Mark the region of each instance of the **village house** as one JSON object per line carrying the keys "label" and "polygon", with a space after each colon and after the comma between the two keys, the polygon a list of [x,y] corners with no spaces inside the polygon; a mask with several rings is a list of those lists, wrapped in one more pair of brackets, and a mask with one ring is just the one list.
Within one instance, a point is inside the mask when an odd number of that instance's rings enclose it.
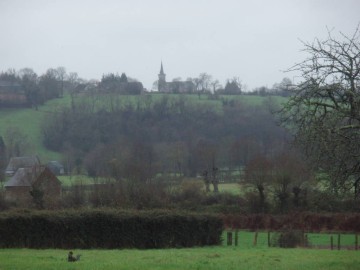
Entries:
{"label": "village house", "polygon": [[9,162],[8,165],[5,170],[5,175],[8,176],[13,176],[19,168],[27,168],[40,165],[40,161],[38,157],[36,156],[25,156],[21,157],[12,157]]}
{"label": "village house", "polygon": [[12,202],[14,202],[19,205],[28,205],[34,201],[34,198],[31,194],[31,192],[36,190],[41,192],[41,199],[46,203],[52,203],[59,199],[61,195],[61,183],[59,179],[52,173],[50,169],[45,166],[35,166],[31,167],[23,168],[18,168],[15,174],[6,182],[4,186],[5,190],[5,200]]}
{"label": "village house", "polygon": [[4,81],[0,80],[0,107],[15,107],[30,106],[24,89],[20,84],[16,82]]}
{"label": "village house", "polygon": [[59,175],[63,175],[65,173],[64,168],[64,166],[60,163],[57,161],[51,161],[46,165],[52,172],[53,173],[58,176]]}

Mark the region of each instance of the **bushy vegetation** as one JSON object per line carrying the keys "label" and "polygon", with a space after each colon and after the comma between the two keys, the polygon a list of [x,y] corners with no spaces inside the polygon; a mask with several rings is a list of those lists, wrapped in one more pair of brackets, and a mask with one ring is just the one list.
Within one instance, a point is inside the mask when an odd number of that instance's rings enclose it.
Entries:
{"label": "bushy vegetation", "polygon": [[276,247],[286,248],[305,247],[309,245],[308,239],[306,237],[304,233],[304,232],[296,230],[284,230],[286,231],[278,232],[272,235],[271,244],[271,246]]}
{"label": "bushy vegetation", "polygon": [[[277,127],[273,118],[266,106],[254,107],[238,101],[223,104],[221,112],[215,107],[208,106],[212,103],[194,103],[184,97],[172,98],[164,96],[158,100],[153,101],[151,97],[132,103],[123,103],[120,98],[111,96],[108,102],[100,103],[95,95],[94,100],[88,100],[75,104],[71,109],[64,108],[49,116],[43,126],[44,145],[51,150],[63,152],[65,156],[71,156],[70,163],[73,167],[82,166],[92,176],[102,176],[116,173],[121,177],[127,178],[136,171],[141,173],[135,177],[152,179],[155,173],[177,173],[181,175],[194,176],[212,168],[213,166],[238,168],[246,163],[252,156],[265,151],[280,151],[288,134],[281,128]],[[114,172],[109,164],[111,160],[118,171]]]}
{"label": "bushy vegetation", "polygon": [[221,243],[221,237],[223,226],[221,219],[212,215],[183,213],[159,211],[141,212],[122,212],[111,210],[104,210],[100,211],[45,212],[11,212],[0,217],[0,247],[5,248],[23,247],[34,248],[155,248],[186,247],[210,245],[217,245]]}
{"label": "bushy vegetation", "polygon": [[336,231],[355,232],[359,232],[360,228],[360,214],[343,214],[339,213],[335,214],[315,213],[307,212],[295,212],[295,213],[284,215],[257,214],[247,215],[241,215],[231,214],[223,215],[224,225],[228,228],[248,229],[255,230],[272,230],[276,231],[287,230],[297,230],[309,232]]}

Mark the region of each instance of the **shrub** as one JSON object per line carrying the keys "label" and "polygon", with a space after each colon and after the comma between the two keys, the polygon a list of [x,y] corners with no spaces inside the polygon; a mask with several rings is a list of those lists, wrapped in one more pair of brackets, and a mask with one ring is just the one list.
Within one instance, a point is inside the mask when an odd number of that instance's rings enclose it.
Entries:
{"label": "shrub", "polygon": [[62,202],[64,207],[72,207],[76,208],[81,207],[85,205],[87,200],[86,191],[86,186],[80,185],[75,185],[70,187],[69,187],[62,197]]}
{"label": "shrub", "polygon": [[267,201],[261,201],[258,194],[255,192],[249,192],[245,194],[246,205],[247,207],[247,212],[252,213],[267,213],[269,209],[269,203],[268,205]]}
{"label": "shrub", "polygon": [[0,190],[0,210],[5,210],[9,208],[9,203],[5,200],[5,196],[4,192]]}
{"label": "shrub", "polygon": [[184,206],[196,207],[200,205],[205,195],[203,188],[204,185],[202,181],[191,179],[185,178],[181,183],[180,188],[171,194],[170,194],[172,202],[176,204],[180,204]]}
{"label": "shrub", "polygon": [[272,238],[271,239],[271,246],[285,248],[294,248],[300,246],[304,247],[309,245],[307,237],[306,237],[302,231],[294,230],[285,230],[287,231],[280,232],[273,234]]}

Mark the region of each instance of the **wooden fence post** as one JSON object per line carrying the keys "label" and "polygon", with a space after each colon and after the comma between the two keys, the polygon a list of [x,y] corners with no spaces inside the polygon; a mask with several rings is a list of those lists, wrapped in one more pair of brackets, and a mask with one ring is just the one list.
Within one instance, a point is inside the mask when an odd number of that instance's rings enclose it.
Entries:
{"label": "wooden fence post", "polygon": [[355,234],[355,250],[358,250],[358,234]]}
{"label": "wooden fence post", "polygon": [[238,246],[238,230],[236,230],[235,233],[235,246]]}
{"label": "wooden fence post", "polygon": [[256,246],[257,244],[258,232],[255,232],[254,236],[253,245]]}
{"label": "wooden fence post", "polygon": [[232,245],[232,232],[227,232],[227,245],[230,246]]}
{"label": "wooden fence post", "polygon": [[338,250],[342,249],[341,248],[341,234],[338,234],[338,241],[337,246],[338,244]]}
{"label": "wooden fence post", "polygon": [[308,235],[304,233],[303,236],[303,247],[308,247]]}
{"label": "wooden fence post", "polygon": [[333,246],[334,248],[333,243],[333,237],[331,234],[330,241],[331,250],[333,250]]}
{"label": "wooden fence post", "polygon": [[268,243],[268,247],[272,246],[271,245],[271,235],[269,234],[271,234],[269,230],[268,232],[267,239]]}

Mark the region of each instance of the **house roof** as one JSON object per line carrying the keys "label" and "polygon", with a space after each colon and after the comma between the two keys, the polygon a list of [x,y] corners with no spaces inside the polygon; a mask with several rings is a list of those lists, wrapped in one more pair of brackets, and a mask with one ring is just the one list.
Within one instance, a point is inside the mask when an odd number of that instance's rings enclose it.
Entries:
{"label": "house roof", "polygon": [[49,166],[53,166],[59,168],[63,168],[64,167],[60,162],[56,161],[51,161],[46,165]]}
{"label": "house roof", "polygon": [[12,157],[9,162],[8,167],[7,165],[6,171],[15,171],[20,168],[24,168],[31,167],[36,165],[40,165],[40,161],[38,157],[36,156],[24,156],[22,157]]}
{"label": "house roof", "polygon": [[31,182],[32,179],[31,174],[32,169],[30,168],[19,168],[16,172],[10,179],[10,180],[5,183],[4,187],[14,187],[27,186],[31,186],[32,183]]}
{"label": "house roof", "polygon": [[0,93],[6,94],[7,93],[21,94],[25,94],[23,87],[19,83],[15,82],[5,81],[0,80]]}
{"label": "house roof", "polygon": [[20,84],[16,82],[6,81],[0,80],[0,87],[21,87],[21,85]]}
{"label": "house roof", "polygon": [[[5,183],[4,187],[28,187],[33,185],[38,179],[40,175],[46,171],[46,173],[52,173],[49,169],[44,166],[34,166],[30,168],[19,168],[16,172],[10,179],[10,180]],[[60,184],[62,183],[55,177]]]}

